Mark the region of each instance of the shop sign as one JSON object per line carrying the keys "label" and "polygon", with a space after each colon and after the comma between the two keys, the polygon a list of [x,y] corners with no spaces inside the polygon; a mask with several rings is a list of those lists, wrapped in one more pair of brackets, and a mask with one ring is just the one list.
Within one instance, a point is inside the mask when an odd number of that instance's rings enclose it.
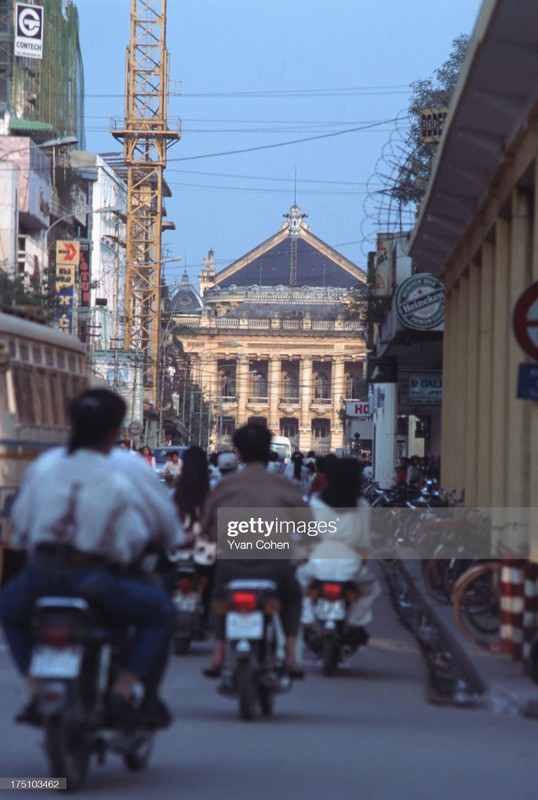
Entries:
{"label": "shop sign", "polygon": [[433,330],[440,327],[444,320],[444,309],[445,287],[437,278],[427,273],[421,273],[410,276],[400,283],[397,288],[394,295],[394,303],[397,316],[400,321],[405,327],[416,330]]}
{"label": "shop sign", "polygon": [[417,400],[429,402],[436,401],[441,401],[442,395],[442,377],[441,373],[414,373],[409,376],[409,384],[408,391],[410,400]]}
{"label": "shop sign", "polygon": [[371,415],[369,402],[365,401],[360,401],[356,402],[346,402],[346,417],[363,418],[367,418]]}
{"label": "shop sign", "polygon": [[447,115],[447,108],[429,108],[420,111],[421,133],[421,142],[438,143],[441,137]]}

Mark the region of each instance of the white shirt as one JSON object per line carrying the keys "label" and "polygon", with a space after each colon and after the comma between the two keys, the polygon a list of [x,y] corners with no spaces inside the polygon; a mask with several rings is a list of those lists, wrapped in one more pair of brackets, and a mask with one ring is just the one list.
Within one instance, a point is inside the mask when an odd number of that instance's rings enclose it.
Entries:
{"label": "white shirt", "polygon": [[314,518],[319,521],[334,523],[335,531],[314,539],[314,546],[307,564],[303,565],[298,571],[297,576],[302,585],[307,585],[312,578],[320,579],[353,580],[359,573],[363,564],[363,554],[369,544],[368,504],[360,500],[357,510],[337,511],[326,504],[318,497],[312,497],[309,502]]}
{"label": "white shirt", "polygon": [[[164,543],[183,543],[185,537],[177,519],[174,506],[160,487],[159,482],[141,461],[122,453],[109,456],[83,448],[68,456],[66,448],[56,448],[39,457],[28,469],[12,510],[14,529],[13,543],[15,547],[33,550],[37,544],[48,542],[69,544],[81,551],[100,555],[115,563],[128,564],[137,558],[151,540],[161,538]],[[154,492],[154,487],[146,488],[145,481],[154,478],[159,488],[159,494]],[[140,479],[140,470],[145,479],[144,483]]]}

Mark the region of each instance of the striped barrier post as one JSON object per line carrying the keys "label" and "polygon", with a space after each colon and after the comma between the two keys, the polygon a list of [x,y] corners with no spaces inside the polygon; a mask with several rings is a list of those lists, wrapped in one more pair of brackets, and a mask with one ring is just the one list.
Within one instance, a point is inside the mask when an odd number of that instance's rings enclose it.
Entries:
{"label": "striped barrier post", "polygon": [[538,564],[526,561],[525,568],[524,610],[523,613],[523,657],[526,662],[529,658],[532,644],[537,632],[538,624]]}
{"label": "striped barrier post", "polygon": [[511,655],[514,660],[521,660],[523,656],[525,587],[525,561],[513,559],[503,559],[501,563],[501,641],[500,646],[501,652]]}

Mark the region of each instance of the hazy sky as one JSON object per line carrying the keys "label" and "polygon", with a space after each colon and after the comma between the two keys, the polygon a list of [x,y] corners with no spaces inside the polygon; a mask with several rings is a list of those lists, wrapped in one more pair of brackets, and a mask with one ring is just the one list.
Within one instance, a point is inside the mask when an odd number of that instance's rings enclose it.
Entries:
{"label": "hazy sky", "polygon": [[[174,194],[166,203],[169,219],[174,220],[177,230],[164,236],[165,253],[184,260],[166,269],[169,283],[180,278],[185,263],[192,278],[197,277],[208,249],[214,249],[219,270],[279,230],[297,192],[297,202],[313,232],[359,266],[366,267],[366,253],[375,247],[375,231],[393,223],[398,210],[390,206],[385,193],[407,125],[405,118],[413,80],[428,79],[449,56],[455,36],[471,33],[482,2],[475,0],[242,0],[168,0],[167,37],[173,93],[168,103],[169,124],[179,117],[182,122],[182,140],[171,148],[165,177]],[[124,113],[125,53],[128,42],[131,0],[76,0],[79,12],[85,74],[87,149],[98,153],[122,150],[110,133],[110,118],[121,119]]]}

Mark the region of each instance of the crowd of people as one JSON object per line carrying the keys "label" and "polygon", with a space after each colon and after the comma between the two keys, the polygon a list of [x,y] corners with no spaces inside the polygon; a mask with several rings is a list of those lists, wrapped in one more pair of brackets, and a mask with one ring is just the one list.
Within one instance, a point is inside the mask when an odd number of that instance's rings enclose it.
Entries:
{"label": "crowd of people", "polygon": [[416,455],[409,457],[402,457],[395,469],[393,477],[393,484],[395,487],[406,486],[413,488],[418,488],[422,486],[426,480],[440,481],[440,456],[432,455],[425,457],[421,457]]}
{"label": "crowd of people", "polygon": [[[67,447],[52,449],[36,460],[28,470],[13,509],[13,546],[27,552],[26,565],[0,594],[0,617],[16,666],[28,682],[29,700],[19,718],[31,722],[39,687],[28,673],[31,651],[30,625],[34,601],[45,594],[67,594],[86,597],[95,609],[122,624],[134,626],[135,633],[126,652],[123,667],[110,693],[111,714],[127,719],[132,712],[135,689],[142,687],[145,712],[156,728],[169,724],[170,715],[158,692],[165,669],[175,618],[169,583],[164,579],[142,573],[139,565],[148,548],[171,554],[184,547],[212,549],[213,555],[197,566],[206,575],[204,605],[209,618],[213,599],[221,597],[228,581],[236,577],[267,578],[276,581],[282,606],[281,618],[285,637],[285,666],[291,678],[303,678],[303,670],[297,659],[296,639],[301,621],[307,628],[311,621],[303,590],[312,576],[334,575],[339,569],[359,585],[359,596],[347,622],[362,642],[367,640],[372,604],[380,589],[366,565],[370,535],[366,526],[360,533],[360,549],[351,547],[351,533],[355,523],[352,513],[361,503],[361,467],[356,459],[296,452],[287,464],[271,450],[271,432],[261,426],[247,425],[237,430],[233,439],[234,451],[209,455],[196,445],[171,456],[158,478],[151,449],[145,444],[134,458],[118,437],[125,413],[124,400],[106,389],[86,391],[70,405],[71,437]],[[306,564],[284,559],[218,559],[216,545],[219,508],[309,508],[312,515],[331,512],[342,524],[334,543],[339,551],[328,559],[322,544]],[[215,642],[211,660],[203,673],[208,677],[218,677],[224,661],[224,618],[215,615],[213,622]]]}

